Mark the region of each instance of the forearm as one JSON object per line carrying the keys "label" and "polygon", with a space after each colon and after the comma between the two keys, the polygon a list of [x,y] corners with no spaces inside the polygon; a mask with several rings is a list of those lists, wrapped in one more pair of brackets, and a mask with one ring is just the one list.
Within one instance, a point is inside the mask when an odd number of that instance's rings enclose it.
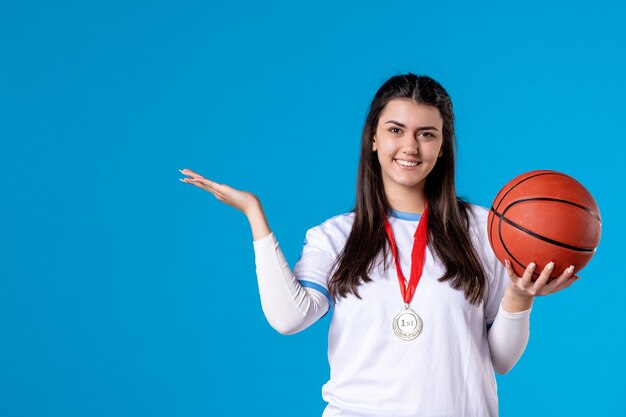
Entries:
{"label": "forearm", "polygon": [[494,321],[488,332],[488,338],[493,366],[495,371],[500,374],[504,374],[510,371],[518,361],[522,355],[527,345],[529,337],[529,331],[530,309],[513,312],[507,311],[504,298]]}
{"label": "forearm", "polygon": [[501,303],[504,310],[511,313],[515,313],[524,311],[529,310],[532,306],[534,300],[533,296],[520,295],[515,292],[510,285],[506,290]]}

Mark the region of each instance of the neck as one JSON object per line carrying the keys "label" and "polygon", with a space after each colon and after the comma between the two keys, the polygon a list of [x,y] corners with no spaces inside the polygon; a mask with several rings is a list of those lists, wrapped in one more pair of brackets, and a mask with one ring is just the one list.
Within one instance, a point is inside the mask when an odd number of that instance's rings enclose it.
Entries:
{"label": "neck", "polygon": [[425,199],[423,189],[423,187],[417,188],[393,187],[393,189],[388,189],[391,187],[385,187],[385,192],[392,209],[403,212],[420,214],[423,213],[425,206]]}

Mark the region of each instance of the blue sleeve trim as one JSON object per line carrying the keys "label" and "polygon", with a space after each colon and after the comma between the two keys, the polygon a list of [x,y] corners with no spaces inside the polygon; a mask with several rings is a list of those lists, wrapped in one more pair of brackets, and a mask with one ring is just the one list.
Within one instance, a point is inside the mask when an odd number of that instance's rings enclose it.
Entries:
{"label": "blue sleeve trim", "polygon": [[333,303],[329,293],[327,289],[321,285],[317,283],[310,281],[302,280],[298,280],[299,283],[304,287],[312,288],[312,289],[316,290],[322,294],[326,298],[328,302],[330,307],[332,307]]}

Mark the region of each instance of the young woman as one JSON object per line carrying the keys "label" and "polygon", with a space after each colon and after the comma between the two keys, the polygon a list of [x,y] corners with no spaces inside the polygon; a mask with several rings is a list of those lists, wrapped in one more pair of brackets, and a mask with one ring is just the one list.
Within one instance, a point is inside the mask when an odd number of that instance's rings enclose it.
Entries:
{"label": "young woman", "polygon": [[183,181],[207,190],[223,202],[243,211],[252,228],[261,304],[269,323],[283,335],[304,330],[334,307],[328,339],[331,374],[322,391],[327,405],[323,416],[408,416],[498,416],[495,372],[507,373],[522,355],[528,340],[530,310],[535,296],[553,293],[570,286],[577,278],[569,267],[558,278],[548,281],[554,265],[550,263],[535,281],[531,280],[535,265],[531,263],[520,278],[508,264],[502,267],[490,249],[486,229],[487,209],[460,200],[455,193],[455,140],[452,102],[443,87],[430,77],[409,74],[390,77],[375,94],[363,131],[354,211],[334,217],[308,231],[301,258],[292,272],[268,224],[260,202],[256,196],[209,180],[186,168]]}

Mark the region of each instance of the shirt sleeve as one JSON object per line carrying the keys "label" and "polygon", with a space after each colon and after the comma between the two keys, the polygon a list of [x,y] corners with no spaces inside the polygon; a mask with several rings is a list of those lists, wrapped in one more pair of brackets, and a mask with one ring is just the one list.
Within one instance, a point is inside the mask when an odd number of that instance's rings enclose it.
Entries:
{"label": "shirt sleeve", "polygon": [[485,258],[484,264],[488,282],[486,299],[484,309],[485,324],[488,330],[488,339],[494,371],[500,374],[504,374],[510,371],[521,357],[527,345],[529,338],[529,330],[530,310],[514,313],[505,311],[501,306],[502,299],[509,284],[509,279],[506,269],[494,254],[488,240],[487,231],[487,219],[488,211],[481,207],[477,212],[479,230],[477,230],[482,246],[482,254]]}
{"label": "shirt sleeve", "polygon": [[326,231],[320,225],[307,231],[301,257],[294,268],[294,273],[298,281],[302,286],[317,291],[325,297],[331,307],[333,303],[328,290],[328,281],[331,271],[333,263],[336,257],[331,241]]}
{"label": "shirt sleeve", "polygon": [[477,249],[487,276],[487,285],[484,303],[484,317],[492,363],[494,371],[500,374],[504,374],[510,371],[520,359],[526,348],[530,334],[530,310],[514,313],[507,312],[502,307],[502,300],[509,284],[509,277],[504,266],[500,262],[491,248],[487,231],[487,222],[489,211],[483,207],[472,205],[475,223],[472,223],[477,242]]}
{"label": "shirt sleeve", "polygon": [[527,345],[529,337],[529,324],[530,310],[514,313],[507,312],[500,306],[492,327],[489,331],[488,337],[491,355],[494,371],[500,374],[505,374],[511,370],[521,357]]}
{"label": "shirt sleeve", "polygon": [[271,326],[282,334],[291,334],[296,333],[308,327],[320,318],[328,311],[330,304],[327,293],[317,288],[301,284],[291,270],[273,233],[253,242],[254,248],[257,277],[262,308],[267,319]]}
{"label": "shirt sleeve", "polygon": [[485,250],[488,256],[488,264],[486,270],[488,282],[488,292],[485,307],[485,322],[488,328],[490,328],[494,322],[499,310],[499,307],[509,282],[509,278],[505,268],[496,257],[487,241],[487,247]]}

